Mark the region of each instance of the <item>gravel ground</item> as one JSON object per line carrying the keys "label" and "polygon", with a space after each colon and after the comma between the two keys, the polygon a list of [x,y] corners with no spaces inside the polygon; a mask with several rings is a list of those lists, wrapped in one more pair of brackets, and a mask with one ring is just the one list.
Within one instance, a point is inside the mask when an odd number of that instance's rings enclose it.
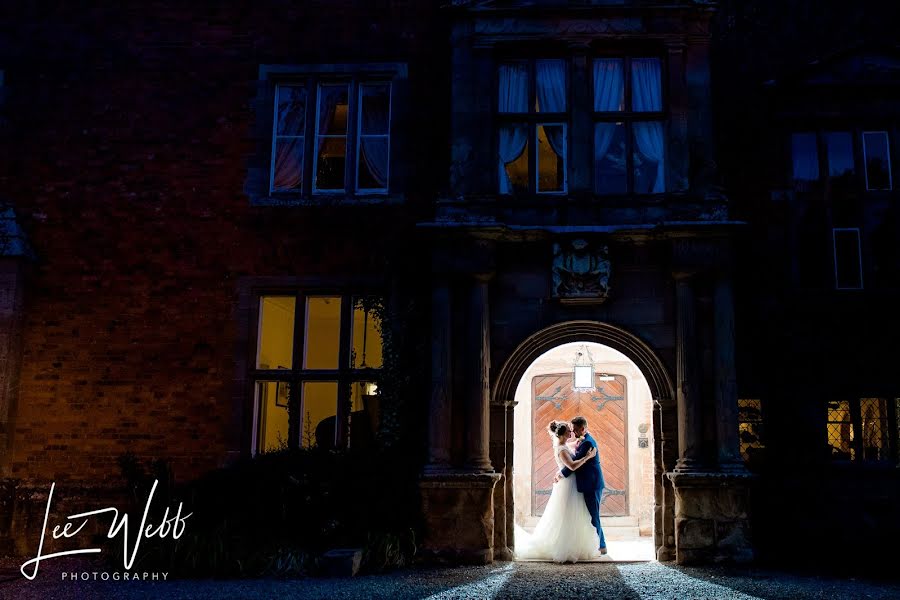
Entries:
{"label": "gravel ground", "polygon": [[45,561],[35,580],[27,580],[18,571],[21,560],[0,559],[0,598],[20,600],[35,598],[54,600],[158,598],[197,599],[245,598],[376,599],[425,599],[536,598],[543,600],[556,598],[677,599],[843,599],[900,599],[900,582],[804,575],[764,569],[686,568],[657,563],[596,563],[572,565],[558,565],[547,563],[498,563],[490,566],[430,569],[410,569],[391,574],[343,579],[259,580],[84,581],[65,581],[61,573],[68,571],[92,573],[99,569],[84,557],[64,557]]}

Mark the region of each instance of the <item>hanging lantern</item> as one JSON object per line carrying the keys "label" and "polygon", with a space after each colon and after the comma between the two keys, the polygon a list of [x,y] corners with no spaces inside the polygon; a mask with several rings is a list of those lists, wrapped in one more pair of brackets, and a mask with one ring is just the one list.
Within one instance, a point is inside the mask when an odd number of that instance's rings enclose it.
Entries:
{"label": "hanging lantern", "polygon": [[594,367],[591,355],[585,346],[582,346],[580,350],[576,352],[573,371],[573,389],[577,392],[590,392],[595,390],[594,379]]}

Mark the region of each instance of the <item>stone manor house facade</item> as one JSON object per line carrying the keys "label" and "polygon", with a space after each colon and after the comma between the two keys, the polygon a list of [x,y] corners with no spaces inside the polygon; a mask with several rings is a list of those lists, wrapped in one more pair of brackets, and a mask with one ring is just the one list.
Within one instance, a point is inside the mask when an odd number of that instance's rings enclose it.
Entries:
{"label": "stone manor house facade", "polygon": [[172,461],[178,480],[189,480],[237,459],[287,446],[364,447],[380,428],[378,376],[385,362],[379,307],[423,306],[425,318],[407,325],[426,351],[413,359],[428,384],[415,391],[424,443],[419,484],[424,531],[420,556],[463,564],[512,559],[516,523],[539,516],[548,488],[543,452],[545,420],[589,414],[610,476],[602,515],[633,520],[659,559],[687,563],[792,558],[799,548],[856,545],[860,558],[878,560],[874,545],[900,533],[900,378],[896,375],[900,267],[897,181],[900,125],[900,52],[876,14],[843,24],[786,2],[782,8],[695,0],[373,2],[171,3],[100,9],[62,3],[2,10],[0,41],[0,245],[0,549],[29,552],[52,480],[73,500],[114,498],[121,483],[116,458],[127,450]]}

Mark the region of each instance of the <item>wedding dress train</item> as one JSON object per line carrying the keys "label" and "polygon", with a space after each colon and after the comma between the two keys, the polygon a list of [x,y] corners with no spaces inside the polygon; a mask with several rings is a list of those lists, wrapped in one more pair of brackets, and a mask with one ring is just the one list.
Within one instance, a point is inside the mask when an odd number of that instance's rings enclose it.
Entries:
{"label": "wedding dress train", "polygon": [[[599,537],[597,531],[591,523],[591,517],[584,500],[584,495],[577,491],[575,476],[571,475],[554,484],[549,500],[541,517],[532,534],[530,534],[516,523],[514,530],[515,534],[515,554],[517,558],[551,560],[559,563],[590,559],[598,555]],[[559,445],[554,441],[556,451],[555,458],[559,469],[565,466],[560,457],[560,452],[570,452],[565,445]]]}

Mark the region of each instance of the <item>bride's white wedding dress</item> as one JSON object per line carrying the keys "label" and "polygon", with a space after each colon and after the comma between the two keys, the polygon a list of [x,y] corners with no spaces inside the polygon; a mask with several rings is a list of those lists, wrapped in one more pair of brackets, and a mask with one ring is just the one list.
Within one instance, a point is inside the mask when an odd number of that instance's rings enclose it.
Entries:
{"label": "bride's white wedding dress", "polygon": [[[598,555],[599,536],[591,521],[591,517],[585,504],[583,494],[577,491],[575,478],[573,474],[555,483],[544,512],[531,535],[516,523],[515,528],[515,554],[517,558],[551,560],[558,563],[590,559]],[[570,452],[564,444],[558,444],[554,439],[556,464],[560,470],[564,465],[560,457],[562,452]]]}

